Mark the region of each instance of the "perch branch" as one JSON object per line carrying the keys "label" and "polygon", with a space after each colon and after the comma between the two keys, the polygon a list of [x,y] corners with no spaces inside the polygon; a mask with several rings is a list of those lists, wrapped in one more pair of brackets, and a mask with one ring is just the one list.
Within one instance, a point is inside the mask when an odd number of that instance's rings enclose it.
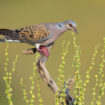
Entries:
{"label": "perch branch", "polygon": [[[40,58],[39,56],[36,66],[37,64],[37,69],[40,75],[45,82],[53,91],[55,94],[58,90],[58,86],[57,85],[51,77],[49,73],[48,72],[47,68],[45,66],[46,60],[47,62],[47,57],[43,55],[45,54],[41,53],[40,54]],[[69,92],[69,88],[72,83],[74,82],[74,79],[73,78],[69,80],[67,84],[66,83],[65,81],[64,88],[65,86],[65,84],[68,88],[66,88],[65,95],[66,93],[65,102],[66,100],[66,105],[73,105],[73,103],[74,99],[70,96]],[[24,54],[34,54],[36,52],[34,48],[30,49],[28,49],[23,51]],[[53,46],[48,46],[50,47],[47,47],[49,51],[50,53],[50,51],[52,47]],[[61,90],[60,92],[62,92]]]}

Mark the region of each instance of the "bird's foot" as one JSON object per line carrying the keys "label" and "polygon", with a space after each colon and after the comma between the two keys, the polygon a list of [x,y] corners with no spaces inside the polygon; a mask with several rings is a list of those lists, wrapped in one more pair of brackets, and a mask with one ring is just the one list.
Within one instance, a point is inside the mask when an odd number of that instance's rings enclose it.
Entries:
{"label": "bird's foot", "polygon": [[43,53],[48,59],[48,57],[50,53],[47,47],[43,46],[40,46],[39,49],[36,50],[41,53]]}

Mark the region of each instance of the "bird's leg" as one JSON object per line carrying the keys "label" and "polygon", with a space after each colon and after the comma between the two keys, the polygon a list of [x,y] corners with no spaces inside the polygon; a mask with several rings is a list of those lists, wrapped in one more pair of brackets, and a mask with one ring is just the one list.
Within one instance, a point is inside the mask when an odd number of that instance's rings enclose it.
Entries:
{"label": "bird's leg", "polygon": [[49,54],[50,54],[48,49],[46,49],[48,48],[44,46],[40,46],[39,42],[37,45],[36,43],[36,48],[38,52],[43,53],[48,59]]}
{"label": "bird's leg", "polygon": [[42,53],[48,58],[49,54],[50,54],[48,49],[46,48],[48,47],[42,46],[41,45],[38,51]]}

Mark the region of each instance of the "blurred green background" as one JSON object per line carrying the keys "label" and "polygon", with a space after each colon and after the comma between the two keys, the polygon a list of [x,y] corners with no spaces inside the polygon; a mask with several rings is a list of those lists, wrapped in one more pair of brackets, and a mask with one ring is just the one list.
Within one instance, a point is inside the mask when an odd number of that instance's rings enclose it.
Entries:
{"label": "blurred green background", "polygon": [[[103,38],[105,35],[105,0],[0,0],[0,28],[19,28],[25,26],[32,25],[38,23],[55,22],[59,22],[67,20],[74,20],[77,24],[77,26],[79,33],[77,36],[77,39],[81,49],[81,63],[82,61],[81,69],[80,73],[81,71],[82,78],[84,78],[85,71],[87,70],[91,60],[92,54],[96,45],[100,43],[101,45],[103,42]],[[24,83],[28,92],[29,88],[29,87],[31,83],[29,80],[29,76],[31,76],[32,72],[33,65],[32,64],[34,60],[34,55],[26,55],[22,54],[22,50],[27,49],[33,47],[33,46],[22,43],[23,44],[14,43],[10,43],[9,46],[9,57],[10,59],[8,68],[10,71],[12,66],[12,62],[15,58],[15,54],[19,54],[19,58],[16,66],[16,70],[14,74],[13,75],[13,81],[12,86],[14,90],[13,91],[13,99],[14,105],[25,105],[25,103],[22,98],[22,92],[21,87],[19,83],[20,78],[23,77],[24,81]],[[73,55],[72,40],[72,35],[70,31],[68,31],[63,34],[56,42],[53,48],[50,56],[48,60],[46,65],[52,77],[55,81],[57,80],[58,72],[59,65],[61,60],[61,44],[63,40],[69,41],[70,39],[71,45],[67,59],[67,62],[65,66],[65,71],[66,79],[69,75],[73,76],[74,72],[71,68],[72,61]],[[5,58],[4,53],[6,45],[5,43],[0,43],[0,105],[8,105],[8,104],[5,93],[5,85],[3,79],[2,79],[4,75],[4,64]],[[44,99],[44,105],[54,105],[54,95],[50,89],[45,84],[41,78],[40,81],[42,98]],[[89,105],[91,98],[90,93],[91,95],[92,88],[94,85],[94,79],[92,78],[87,92],[85,102]],[[98,56],[97,58],[96,65],[97,65],[95,70],[91,73],[92,77],[98,71],[98,65],[100,61],[100,56]],[[104,105],[105,101],[105,97],[103,97],[102,101],[102,105]],[[35,101],[36,105],[38,105],[37,102],[37,98]]]}

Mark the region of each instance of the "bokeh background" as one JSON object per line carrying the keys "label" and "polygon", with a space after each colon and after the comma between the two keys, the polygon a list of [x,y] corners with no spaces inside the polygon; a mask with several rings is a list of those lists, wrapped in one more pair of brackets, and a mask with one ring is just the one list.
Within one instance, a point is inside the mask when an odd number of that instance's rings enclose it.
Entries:
{"label": "bokeh background", "polygon": [[[105,1],[103,0],[0,0],[0,28],[10,28],[10,29],[23,27],[24,26],[32,25],[38,23],[55,22],[59,22],[67,20],[74,20],[77,24],[77,29],[78,27],[79,34],[76,36],[81,49],[81,68],[80,73],[81,71],[82,78],[84,78],[85,71],[87,70],[91,60],[92,54],[94,50],[94,47],[98,44],[102,44],[103,42],[103,38],[105,35]],[[13,76],[12,86],[13,90],[13,99],[14,105],[25,105],[25,103],[22,98],[22,92],[21,87],[19,83],[20,78],[23,77],[24,81],[24,83],[28,92],[29,88],[29,87],[31,83],[29,80],[29,76],[31,76],[32,72],[34,57],[34,55],[26,55],[22,54],[22,50],[27,49],[33,47],[33,46],[26,44],[10,43],[9,46],[9,57],[10,59],[8,69],[11,70],[12,66],[12,62],[15,58],[15,54],[19,54],[19,58],[16,66],[16,70]],[[65,71],[66,79],[69,75],[73,76],[74,71],[72,71],[71,67],[73,55],[72,42],[73,39],[70,31],[67,31],[56,41],[46,65],[52,77],[55,81],[57,80],[58,72],[59,65],[61,61],[61,54],[62,50],[61,48],[61,44],[63,40],[70,41],[71,45],[68,56],[66,60],[67,62],[65,66]],[[5,91],[5,85],[3,79],[2,79],[4,75],[4,66],[5,58],[4,53],[6,45],[5,43],[0,43],[0,105],[8,105],[8,102],[6,98]],[[41,94],[44,101],[44,105],[54,105],[54,95],[50,89],[45,84],[42,79],[41,80],[40,78],[39,83],[41,87]],[[91,98],[90,93],[91,95],[92,88],[94,84],[94,79],[92,78],[87,92],[85,102],[89,105]],[[98,65],[100,61],[100,56],[98,56],[96,61],[96,65],[95,69],[91,73],[92,77],[93,77],[96,72],[98,71]],[[105,101],[105,97],[103,97],[102,101],[102,105],[104,105]],[[37,105],[37,99],[36,98],[35,103]]]}

